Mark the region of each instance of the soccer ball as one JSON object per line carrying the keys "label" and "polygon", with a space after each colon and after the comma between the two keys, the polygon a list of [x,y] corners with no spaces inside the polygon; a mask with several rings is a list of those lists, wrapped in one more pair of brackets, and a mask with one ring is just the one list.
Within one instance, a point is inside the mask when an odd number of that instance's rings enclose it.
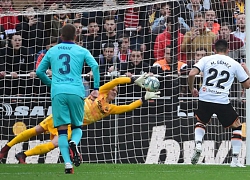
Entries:
{"label": "soccer ball", "polygon": [[160,83],[158,79],[159,78],[157,78],[153,76],[150,76],[145,80],[144,85],[144,86],[147,91],[154,92],[158,91],[159,87],[160,87]]}

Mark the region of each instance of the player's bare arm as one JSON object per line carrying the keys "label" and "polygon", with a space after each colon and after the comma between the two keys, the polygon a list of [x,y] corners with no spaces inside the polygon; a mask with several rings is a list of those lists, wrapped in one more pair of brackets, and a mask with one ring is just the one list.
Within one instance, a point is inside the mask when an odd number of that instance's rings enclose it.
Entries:
{"label": "player's bare arm", "polygon": [[[246,81],[242,83],[242,86],[247,89],[249,89],[250,87],[250,79],[247,79]],[[241,63],[241,65],[249,77],[250,77],[250,73],[248,68],[247,67],[246,63],[242,62],[244,63]]]}
{"label": "player's bare arm", "polygon": [[194,84],[195,76],[200,73],[199,69],[195,68],[193,68],[190,72],[188,77],[188,81],[189,89],[193,96],[196,97],[198,96],[198,91],[195,87],[194,89]]}

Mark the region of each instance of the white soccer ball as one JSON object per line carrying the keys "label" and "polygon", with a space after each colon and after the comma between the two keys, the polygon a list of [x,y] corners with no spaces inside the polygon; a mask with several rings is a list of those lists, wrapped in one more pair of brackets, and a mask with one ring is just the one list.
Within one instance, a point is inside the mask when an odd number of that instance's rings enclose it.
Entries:
{"label": "white soccer ball", "polygon": [[158,91],[160,86],[160,82],[159,82],[158,78],[157,78],[153,76],[149,76],[146,80],[145,79],[144,86],[147,91],[154,92]]}

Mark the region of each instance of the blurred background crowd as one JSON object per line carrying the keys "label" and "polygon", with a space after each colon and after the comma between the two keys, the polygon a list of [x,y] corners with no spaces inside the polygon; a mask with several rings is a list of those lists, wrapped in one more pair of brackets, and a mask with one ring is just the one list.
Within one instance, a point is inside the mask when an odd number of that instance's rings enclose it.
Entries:
{"label": "blurred background crowd", "polygon": [[[165,1],[123,0],[43,0],[0,0],[0,96],[47,96],[50,90],[36,78],[35,71],[43,57],[50,48],[61,42],[60,35],[61,28],[67,23],[71,23],[77,28],[77,35],[75,42],[79,45],[88,49],[92,54],[100,66],[100,70],[103,82],[121,75],[132,76],[148,72],[159,75],[161,82],[162,95],[171,95],[173,86],[178,86],[178,93],[182,96],[188,96],[188,90],[185,76],[196,62],[204,56],[213,54],[214,42],[218,39],[226,39],[229,44],[229,56],[240,62],[244,62],[246,53],[245,46],[246,39],[245,28],[245,0],[176,0],[179,6],[174,8],[171,2]],[[87,96],[91,88],[91,70],[86,66],[83,79]],[[244,91],[236,82],[232,90],[231,96],[244,96]],[[178,23],[177,38],[172,39],[173,29],[173,23]],[[175,8],[179,8],[176,15],[178,21],[174,22],[170,12]],[[173,59],[173,40],[177,45],[177,59]],[[173,83],[171,75],[180,77],[177,83]],[[197,88],[199,89],[202,80],[197,79]],[[127,88],[124,94],[136,90]],[[51,72],[48,68],[47,75],[51,76]],[[171,66],[174,62],[177,66]],[[173,67],[178,68],[173,71]]]}

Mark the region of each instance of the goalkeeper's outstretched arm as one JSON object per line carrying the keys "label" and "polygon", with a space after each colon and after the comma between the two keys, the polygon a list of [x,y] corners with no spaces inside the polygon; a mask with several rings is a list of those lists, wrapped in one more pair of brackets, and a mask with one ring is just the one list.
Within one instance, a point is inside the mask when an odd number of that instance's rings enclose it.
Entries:
{"label": "goalkeeper's outstretched arm", "polygon": [[154,98],[158,98],[160,93],[161,92],[149,92],[147,91],[142,97],[142,98],[133,102],[128,105],[119,105],[119,106],[111,104],[111,109],[110,114],[120,114],[131,111],[139,107],[148,100]]}
{"label": "goalkeeper's outstretched arm", "polygon": [[137,79],[133,77],[129,78],[131,77],[122,77],[116,78],[100,87],[99,91],[101,92],[99,93],[104,93],[110,91],[108,90],[112,90],[115,86],[117,86],[121,84],[131,84],[135,83],[137,85],[141,87],[143,87],[144,82],[146,77],[147,77],[147,73],[145,73],[138,78]]}

